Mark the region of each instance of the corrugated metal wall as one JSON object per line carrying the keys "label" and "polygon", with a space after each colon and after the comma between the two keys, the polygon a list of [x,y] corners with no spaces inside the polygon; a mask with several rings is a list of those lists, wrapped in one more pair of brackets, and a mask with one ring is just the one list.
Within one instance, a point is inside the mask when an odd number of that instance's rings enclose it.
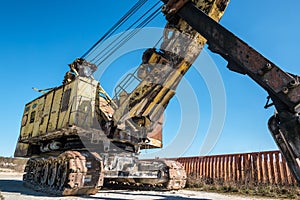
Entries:
{"label": "corrugated metal wall", "polygon": [[290,185],[296,185],[296,181],[289,170],[284,158],[279,151],[270,151],[266,152],[257,152],[241,154],[233,154],[210,156],[188,157],[175,158],[171,160],[176,160],[183,164],[188,176],[191,176],[198,179],[208,180],[211,182],[234,182],[240,184],[267,184]]}

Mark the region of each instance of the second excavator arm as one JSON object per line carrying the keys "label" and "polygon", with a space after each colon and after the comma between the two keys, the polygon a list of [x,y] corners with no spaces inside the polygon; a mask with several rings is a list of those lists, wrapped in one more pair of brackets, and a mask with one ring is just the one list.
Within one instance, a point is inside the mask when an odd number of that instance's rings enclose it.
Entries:
{"label": "second excavator arm", "polygon": [[266,108],[274,104],[277,113],[269,119],[268,125],[273,137],[285,158],[291,171],[299,184],[300,184],[300,133],[299,112],[300,114],[300,92],[299,77],[284,71],[236,36],[221,25],[217,23],[195,6],[192,2],[184,0],[165,2],[164,12],[168,20],[173,20],[179,18],[184,20],[195,30],[207,39],[208,48],[213,52],[219,54],[228,61],[228,68],[233,71],[247,75],[268,92],[269,98],[274,102],[270,104],[266,104]]}

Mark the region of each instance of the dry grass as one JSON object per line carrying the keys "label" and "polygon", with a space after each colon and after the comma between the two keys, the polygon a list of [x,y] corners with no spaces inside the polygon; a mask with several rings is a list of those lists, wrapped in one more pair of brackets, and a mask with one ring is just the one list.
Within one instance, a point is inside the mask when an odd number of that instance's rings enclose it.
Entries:
{"label": "dry grass", "polygon": [[[24,172],[25,165],[27,161],[27,159],[20,159],[14,158],[0,157],[0,172],[8,172],[12,171],[19,172]],[[0,200],[4,200],[4,198],[0,190]]]}
{"label": "dry grass", "polygon": [[300,199],[300,188],[295,186],[290,186],[268,185],[258,185],[247,183],[240,183],[242,184],[227,182],[225,183],[221,180],[213,181],[210,179],[196,178],[189,175],[187,182],[187,188],[194,190],[207,191],[223,193],[237,194],[241,195],[267,197],[277,198],[290,199]]}
{"label": "dry grass", "polygon": [[23,172],[25,167],[25,165],[27,161],[27,159],[11,158],[4,157],[0,157],[0,168],[5,169],[13,170],[14,171],[19,172]]}

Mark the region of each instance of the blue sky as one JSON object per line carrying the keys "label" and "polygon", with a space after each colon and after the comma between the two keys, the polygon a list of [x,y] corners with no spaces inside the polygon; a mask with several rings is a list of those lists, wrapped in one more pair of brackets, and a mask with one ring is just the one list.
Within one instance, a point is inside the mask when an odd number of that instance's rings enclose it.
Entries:
{"label": "blue sky", "polygon": [[[51,1],[29,0],[2,1],[0,9],[0,55],[2,67],[0,107],[1,111],[0,120],[0,155],[12,156],[19,133],[20,123],[24,105],[39,95],[30,87],[46,88],[56,86],[60,84],[68,68],[67,64],[83,54],[113,24],[137,1],[120,0],[110,1],[88,0],[55,0]],[[258,0],[246,1],[232,0],[220,23],[226,27],[279,66],[285,70],[300,75],[299,62],[300,52],[299,48],[300,40],[300,31],[298,11],[300,2],[288,0],[283,3],[269,0]],[[220,72],[226,92],[226,116],[224,126],[219,139],[210,154],[236,153],[277,149],[267,129],[267,120],[273,114],[273,109],[266,110],[263,108],[268,94],[247,77],[230,71],[226,67],[226,62],[220,57],[211,53],[207,50],[202,56],[210,55]],[[210,96],[204,78],[193,68],[186,74],[186,80],[191,86],[196,94],[200,112],[199,128],[196,135],[187,151],[181,153],[185,155],[198,155],[207,129],[211,115]],[[189,110],[194,108],[188,100],[181,102],[179,97],[186,94],[178,93],[178,97],[172,100],[166,114],[167,119],[164,132],[165,146],[167,147],[176,136],[176,131],[181,121],[180,116],[181,110],[177,108],[184,104]],[[112,64],[112,73],[107,72],[101,80],[110,93],[114,84],[108,81],[113,81],[110,76],[116,72],[137,66],[141,60],[142,50],[137,50],[122,56]],[[148,25],[154,27],[163,27],[166,23],[162,15]],[[197,117],[189,115],[191,121]],[[156,1],[149,0],[150,4]],[[120,66],[124,67],[119,70]]]}

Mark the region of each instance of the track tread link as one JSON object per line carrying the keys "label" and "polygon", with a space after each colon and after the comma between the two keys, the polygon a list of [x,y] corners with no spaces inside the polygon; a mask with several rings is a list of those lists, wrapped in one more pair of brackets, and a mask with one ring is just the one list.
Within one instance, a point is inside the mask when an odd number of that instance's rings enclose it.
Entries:
{"label": "track tread link", "polygon": [[[152,181],[152,185],[147,183],[145,184],[140,181],[137,182],[139,183],[131,183],[124,181],[125,182],[113,181],[105,181],[104,186],[105,188],[110,189],[120,189],[141,190],[156,190],[160,191],[179,190],[184,188],[186,184],[187,177],[186,172],[183,167],[181,163],[178,162],[173,160],[158,159],[153,159],[153,161],[160,162],[164,164],[163,168],[159,169],[157,173],[161,172],[163,177],[158,177],[155,182],[155,180]],[[161,182],[161,178],[167,178],[168,180],[163,183],[159,183]],[[148,160],[146,161],[150,161],[152,160]]]}
{"label": "track tread link", "polygon": [[168,182],[164,184],[165,189],[168,190],[176,190],[183,189],[185,186],[187,177],[186,172],[183,167],[179,162],[171,160],[163,160],[164,164],[168,167],[168,172],[169,178]]}
{"label": "track tread link", "polygon": [[25,186],[29,187],[37,191],[38,191],[54,195],[61,195],[65,196],[70,195],[89,195],[96,194],[99,190],[103,183],[103,164],[100,156],[96,153],[91,153],[84,151],[66,151],[55,158],[51,157],[47,159],[41,158],[37,159],[33,158],[28,161],[25,168],[25,172],[23,179]]}

